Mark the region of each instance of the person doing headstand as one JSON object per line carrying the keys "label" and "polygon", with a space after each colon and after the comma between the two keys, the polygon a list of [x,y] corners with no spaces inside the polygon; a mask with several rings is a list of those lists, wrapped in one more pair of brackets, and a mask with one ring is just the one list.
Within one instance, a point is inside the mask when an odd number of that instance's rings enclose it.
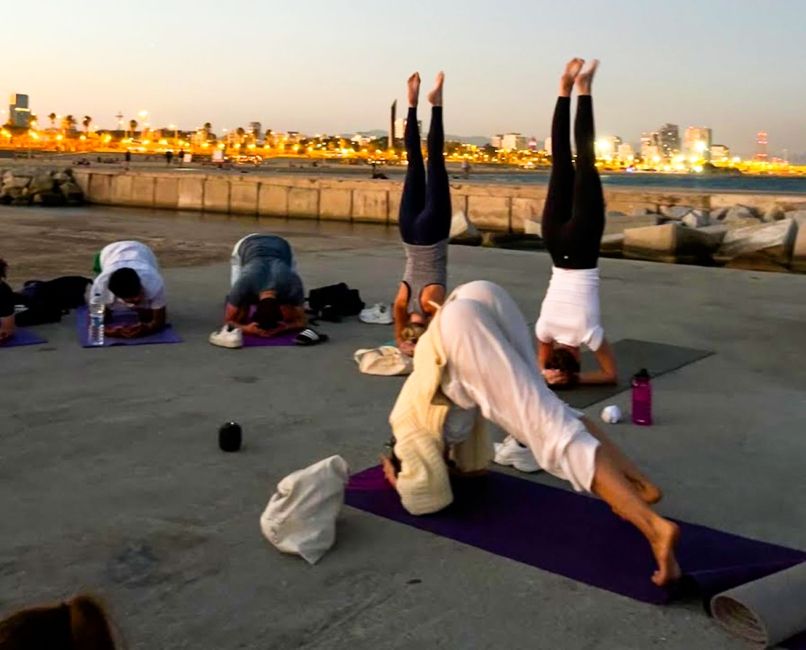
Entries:
{"label": "person doing headstand", "polygon": [[[542,235],[553,262],[551,279],[535,328],[538,349],[537,362],[548,384],[559,387],[568,387],[578,384],[607,384],[617,382],[617,369],[613,350],[604,336],[600,314],[598,257],[605,224],[605,206],[601,182],[595,163],[593,110],[591,92],[591,84],[599,62],[594,60],[583,70],[583,59],[575,58],[568,63],[562,76],[552,124],[552,169],[542,220]],[[570,141],[570,95],[575,85],[578,93],[577,111],[574,129],[577,150],[576,167],[572,161]],[[597,371],[580,372],[580,350],[583,345],[594,352],[599,367]]]}
{"label": "person doing headstand", "polygon": [[383,458],[385,477],[396,489],[406,510],[416,516],[443,510],[453,499],[449,478],[449,463],[458,473],[469,474],[485,471],[492,457],[492,447],[483,422],[489,419],[529,449],[542,469],[570,482],[575,490],[592,492],[608,503],[616,514],[636,526],[648,540],[657,565],[651,581],[660,586],[681,577],[674,550],[680,532],[676,524],[658,515],[649,505],[661,500],[661,492],[593,423],[570,408],[549,389],[534,363],[534,345],[526,322],[511,296],[499,286],[483,280],[458,286],[436,313],[416,346],[413,372],[404,384],[389,418],[393,434],[392,456]]}
{"label": "person doing headstand", "polygon": [[443,155],[444,140],[442,96],[444,73],[437,74],[435,88],[427,95],[432,107],[431,123],[427,141],[428,161],[428,173],[427,180],[421,147],[417,115],[420,81],[419,73],[415,73],[408,78],[408,98],[409,106],[404,137],[408,160],[408,164],[399,213],[399,228],[406,256],[405,270],[394,304],[394,323],[396,344],[405,353],[411,355],[418,339],[426,329],[435,312],[435,305],[442,304],[446,295],[448,246],[451,221],[451,205],[449,181]]}

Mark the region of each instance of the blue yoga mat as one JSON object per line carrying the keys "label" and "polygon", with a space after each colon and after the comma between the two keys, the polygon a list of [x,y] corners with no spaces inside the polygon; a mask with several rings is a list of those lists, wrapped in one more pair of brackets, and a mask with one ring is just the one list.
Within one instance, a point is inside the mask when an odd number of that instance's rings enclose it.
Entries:
{"label": "blue yoga mat", "polygon": [[[88,311],[86,307],[81,307],[76,310],[76,322],[79,341],[82,347],[89,348],[102,347],[181,343],[182,339],[169,324],[164,329],[152,335],[130,339],[106,337],[103,346],[92,345],[89,340],[89,328]],[[111,323],[112,325],[131,324],[138,322],[138,317],[135,311],[121,311],[114,312]]]}
{"label": "blue yoga mat", "polygon": [[41,344],[48,342],[46,340],[31,330],[20,328],[15,328],[14,334],[11,338],[0,344],[0,349]]}
{"label": "blue yoga mat", "polygon": [[[481,478],[453,480],[454,503],[439,513],[423,516],[412,516],[403,509],[398,493],[384,480],[381,467],[374,467],[353,476],[348,484],[345,502],[355,508],[476,547],[504,557],[647,603],[664,604],[676,598],[697,594],[706,599],[722,591],[783,570],[806,561],[806,552],[746,538],[695,524],[680,522],[681,536],[677,556],[685,577],[671,588],[658,588],[649,580],[656,566],[647,542],[637,529],[613,514],[609,507],[601,500],[493,471]],[[787,647],[806,648],[806,634],[792,640]]]}

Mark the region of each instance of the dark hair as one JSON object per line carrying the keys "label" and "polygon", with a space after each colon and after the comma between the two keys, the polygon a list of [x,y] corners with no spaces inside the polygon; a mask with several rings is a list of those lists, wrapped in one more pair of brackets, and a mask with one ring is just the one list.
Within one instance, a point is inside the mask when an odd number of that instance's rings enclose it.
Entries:
{"label": "dark hair", "polygon": [[127,267],[116,270],[110,275],[108,285],[109,290],[116,296],[123,299],[136,297],[142,290],[142,285],[139,277],[135,270]]}
{"label": "dark hair", "polygon": [[550,355],[545,364],[545,369],[559,370],[569,377],[568,382],[556,383],[551,384],[551,388],[570,388],[577,384],[578,380],[578,375],[581,369],[580,362],[572,352],[565,348],[555,348]]}
{"label": "dark hair", "polygon": [[279,322],[283,320],[283,314],[278,300],[274,297],[262,298],[258,303],[255,310],[254,319],[261,329],[271,329],[276,327]]}
{"label": "dark hair", "polygon": [[4,259],[0,258],[0,280],[4,279],[6,276],[8,265]]}
{"label": "dark hair", "polygon": [[0,647],[4,650],[29,650],[41,648],[51,650],[115,650],[116,644],[112,626],[104,608],[98,600],[88,595],[80,595],[57,605],[34,607],[18,611],[0,622]]}

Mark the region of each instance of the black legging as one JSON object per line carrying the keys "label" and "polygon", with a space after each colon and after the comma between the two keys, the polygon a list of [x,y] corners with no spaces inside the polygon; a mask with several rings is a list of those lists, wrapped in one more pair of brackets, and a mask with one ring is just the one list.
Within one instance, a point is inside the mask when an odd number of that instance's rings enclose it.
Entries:
{"label": "black legging", "polygon": [[416,107],[409,107],[404,137],[408,160],[408,166],[400,205],[399,226],[402,239],[406,244],[423,245],[432,245],[449,237],[451,221],[451,203],[449,181],[443,156],[444,138],[442,115],[442,107],[435,105],[432,109],[431,123],[427,141],[428,159],[428,179],[426,184],[426,175],[421,149]]}
{"label": "black legging", "polygon": [[577,150],[576,170],[572,161],[570,141],[570,97],[558,97],[552,124],[552,170],[542,220],[542,235],[555,266],[568,269],[587,269],[597,267],[601,240],[605,224],[605,207],[601,181],[595,165],[593,108],[591,95],[578,96],[578,101],[574,132]]}

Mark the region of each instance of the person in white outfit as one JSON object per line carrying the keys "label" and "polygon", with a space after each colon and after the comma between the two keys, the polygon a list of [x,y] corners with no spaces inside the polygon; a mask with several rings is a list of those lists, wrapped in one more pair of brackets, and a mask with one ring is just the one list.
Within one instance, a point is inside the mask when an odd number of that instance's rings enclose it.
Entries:
{"label": "person in white outfit", "polygon": [[[574,59],[567,64],[562,78],[552,126],[552,170],[542,220],[542,235],[553,262],[551,282],[541,308],[535,331],[538,344],[537,362],[547,382],[554,387],[570,387],[576,384],[609,384],[618,381],[614,354],[604,335],[600,317],[598,256],[605,223],[605,206],[601,183],[595,164],[593,111],[591,93],[591,82],[598,65],[596,60],[583,70],[583,59]],[[570,139],[570,95],[575,84],[579,95],[575,125],[575,137],[577,149],[576,167],[572,161]],[[594,352],[600,369],[580,373],[580,353],[582,345]]]}
{"label": "person in white outfit", "polygon": [[527,323],[510,296],[501,287],[482,280],[459,286],[450,296],[415,349],[414,370],[401,391],[390,417],[394,440],[392,456],[383,459],[386,477],[397,488],[405,508],[413,514],[424,514],[442,509],[452,501],[448,466],[461,473],[485,471],[491,456],[482,418],[494,422],[527,448],[541,467],[552,474],[569,481],[575,490],[593,492],[606,501],[620,516],[637,526],[649,541],[659,566],[652,579],[659,585],[675,579],[681,574],[673,552],[679,533],[677,525],[657,515],[648,505],[661,499],[661,492],[594,424],[564,403],[549,389],[534,363],[534,348]]}
{"label": "person in white outfit", "polygon": [[137,241],[119,241],[108,245],[101,250],[96,259],[96,268],[99,272],[89,291],[90,297],[98,294],[107,306],[112,307],[117,302],[123,303],[138,313],[140,322],[129,325],[107,326],[104,335],[111,337],[131,338],[147,336],[162,330],[166,324],[166,307],[165,286],[154,252],[146,245]]}

